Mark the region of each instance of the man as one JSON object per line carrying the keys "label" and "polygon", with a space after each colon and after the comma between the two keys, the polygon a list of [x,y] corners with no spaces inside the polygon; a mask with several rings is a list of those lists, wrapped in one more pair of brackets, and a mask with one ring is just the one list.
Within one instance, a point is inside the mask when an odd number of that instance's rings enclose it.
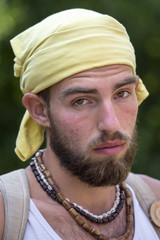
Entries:
{"label": "man", "polygon": [[[30,194],[30,208],[27,216],[28,220],[22,239],[108,239],[159,239],[158,234],[159,218],[158,214],[159,202],[152,202],[151,213],[152,221],[149,221],[142,209],[145,203],[140,206],[135,194],[139,193],[131,187],[137,177],[133,177],[129,185],[124,184],[132,165],[136,149],[136,122],[138,106],[149,94],[140,78],[136,75],[134,50],[124,27],[118,22],[114,18],[91,11],[82,9],[74,9],[55,14],[51,16],[20,34],[11,41],[12,48],[15,54],[15,76],[20,77],[21,87],[24,94],[23,103],[27,110],[22,122],[16,144],[16,153],[23,160],[29,159],[40,147],[43,141],[44,129],[46,130],[46,149],[37,153],[26,170]],[[155,200],[160,200],[160,182],[147,176],[140,176],[136,189],[140,189],[142,178],[152,190]],[[1,219],[0,234],[1,238],[5,231],[6,227],[4,208],[5,201],[1,193],[0,210]],[[18,184],[19,180],[13,184]]]}

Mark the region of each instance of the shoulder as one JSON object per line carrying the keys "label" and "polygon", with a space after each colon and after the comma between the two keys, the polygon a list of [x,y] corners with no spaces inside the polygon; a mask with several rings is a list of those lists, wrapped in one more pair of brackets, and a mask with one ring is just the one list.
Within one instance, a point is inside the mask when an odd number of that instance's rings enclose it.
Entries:
{"label": "shoulder", "polygon": [[148,175],[137,174],[137,176],[139,176],[152,190],[155,194],[157,197],[159,201],[160,199],[160,181],[151,177],[147,176]]}
{"label": "shoulder", "polygon": [[5,214],[4,209],[4,205],[2,193],[0,191],[0,239],[2,239],[3,232],[4,228]]}

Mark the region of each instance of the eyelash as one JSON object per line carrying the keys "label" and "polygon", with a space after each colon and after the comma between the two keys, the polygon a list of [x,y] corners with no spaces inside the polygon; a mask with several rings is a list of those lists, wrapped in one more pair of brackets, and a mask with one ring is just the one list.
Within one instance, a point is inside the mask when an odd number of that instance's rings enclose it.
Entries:
{"label": "eyelash", "polygon": [[[72,104],[76,106],[83,106],[87,104],[88,103],[89,103],[89,100],[88,100],[84,98],[78,98],[80,99],[76,99]],[[78,100],[79,102],[80,100],[88,102],[86,104],[85,103],[79,104],[77,104]]]}
{"label": "eyelash", "polygon": [[[116,92],[115,99],[120,98],[124,99],[128,97],[130,94],[131,96],[131,92],[127,90],[123,90],[119,91],[117,94]],[[118,96],[118,94],[120,94],[123,93],[123,96]],[[127,96],[124,96],[124,94],[127,94]]]}

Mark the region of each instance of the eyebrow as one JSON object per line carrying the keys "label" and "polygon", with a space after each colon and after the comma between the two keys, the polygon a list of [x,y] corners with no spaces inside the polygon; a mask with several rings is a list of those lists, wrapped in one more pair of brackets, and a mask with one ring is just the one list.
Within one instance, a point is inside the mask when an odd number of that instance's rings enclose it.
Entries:
{"label": "eyebrow", "polygon": [[136,76],[131,76],[126,78],[122,81],[120,82],[119,82],[115,85],[113,89],[114,91],[120,88],[121,87],[122,87],[129,84],[136,84],[137,83],[137,79]]}
{"label": "eyebrow", "polygon": [[[83,93],[88,94],[98,94],[98,90],[97,89],[87,88],[81,87],[77,86],[79,87],[71,87],[66,89],[61,93],[59,98],[61,99],[69,96],[72,95],[80,93],[85,94]],[[136,84],[137,80],[135,76],[131,76],[126,78],[122,81],[117,83],[113,88],[114,91],[123,86],[130,84]]]}
{"label": "eyebrow", "polygon": [[73,87],[69,88],[65,90],[61,93],[60,98],[65,98],[65,97],[79,93],[92,94],[98,94],[98,91],[95,89],[88,88],[78,87]]}

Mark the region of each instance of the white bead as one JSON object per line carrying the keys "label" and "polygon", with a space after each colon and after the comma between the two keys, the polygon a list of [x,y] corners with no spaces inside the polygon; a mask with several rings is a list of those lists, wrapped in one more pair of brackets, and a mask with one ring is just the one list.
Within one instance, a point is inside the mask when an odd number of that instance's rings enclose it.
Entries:
{"label": "white bead", "polygon": [[48,189],[51,190],[52,190],[52,188],[49,184],[48,186]]}
{"label": "white bead", "polygon": [[86,210],[81,207],[83,206],[80,206],[76,205],[81,209],[79,210]]}
{"label": "white bead", "polygon": [[44,182],[49,184],[48,181],[44,178],[43,182],[44,180]]}
{"label": "white bead", "polygon": [[103,217],[107,217],[108,216],[107,213],[103,213],[102,215]]}

